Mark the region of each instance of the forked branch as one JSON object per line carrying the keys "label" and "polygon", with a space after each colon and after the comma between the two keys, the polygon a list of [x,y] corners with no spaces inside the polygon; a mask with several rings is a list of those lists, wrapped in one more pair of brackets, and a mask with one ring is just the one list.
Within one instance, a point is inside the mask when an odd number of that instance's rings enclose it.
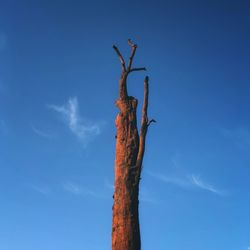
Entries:
{"label": "forked branch", "polygon": [[137,47],[137,45],[132,42],[131,39],[128,39],[128,43],[131,47],[131,54],[129,58],[128,66],[126,69],[126,64],[124,59],[118,48],[114,45],[113,46],[114,49],[120,60],[122,67],[122,73],[127,74],[131,72],[138,71],[146,71],[146,69],[147,68],[143,67],[132,68],[132,65],[135,54]]}

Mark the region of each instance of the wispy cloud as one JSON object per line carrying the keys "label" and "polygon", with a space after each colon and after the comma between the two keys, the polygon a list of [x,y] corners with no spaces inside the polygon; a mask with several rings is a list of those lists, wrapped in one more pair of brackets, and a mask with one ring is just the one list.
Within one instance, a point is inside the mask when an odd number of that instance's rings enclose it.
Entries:
{"label": "wispy cloud", "polygon": [[52,133],[49,133],[37,128],[32,124],[30,125],[33,132],[39,136],[48,138],[53,136]]}
{"label": "wispy cloud", "polygon": [[98,198],[103,198],[103,196],[99,193],[88,188],[73,182],[69,181],[68,181],[63,184],[63,189],[68,192],[74,195],[79,196],[90,196]]}
{"label": "wispy cloud", "polygon": [[180,160],[181,156],[180,154],[176,152],[172,157],[170,160],[170,166],[175,169],[181,168],[180,167]]}
{"label": "wispy cloud", "polygon": [[226,194],[225,192],[216,188],[212,185],[208,183],[201,179],[202,178],[198,175],[193,174],[189,175],[173,176],[175,175],[167,176],[163,174],[148,172],[147,172],[149,175],[156,179],[166,183],[169,184],[170,184],[186,189],[190,189],[197,188],[205,190],[221,196]]}
{"label": "wispy cloud", "polygon": [[165,174],[157,173],[147,172],[147,174],[156,179],[166,183],[169,184],[175,185],[184,188],[188,188],[192,185],[187,177],[188,176],[176,176],[172,175],[168,176],[164,175]]}
{"label": "wispy cloud", "polygon": [[219,195],[224,195],[225,193],[225,192],[218,189],[213,186],[212,185],[205,182],[200,178],[201,177],[193,174],[190,177],[191,183],[197,187],[211,192]]}
{"label": "wispy cloud", "polygon": [[45,195],[49,194],[51,191],[49,187],[45,186],[41,186],[33,185],[34,184],[30,185],[29,184],[30,188],[39,193]]}
{"label": "wispy cloud", "polygon": [[90,122],[80,116],[79,110],[79,106],[77,97],[74,97],[69,99],[67,103],[61,106],[53,105],[48,105],[48,107],[57,112],[61,115],[64,121],[67,125],[71,132],[79,139],[83,142],[85,143],[87,142],[92,138],[100,134],[101,130],[100,128],[100,124]]}

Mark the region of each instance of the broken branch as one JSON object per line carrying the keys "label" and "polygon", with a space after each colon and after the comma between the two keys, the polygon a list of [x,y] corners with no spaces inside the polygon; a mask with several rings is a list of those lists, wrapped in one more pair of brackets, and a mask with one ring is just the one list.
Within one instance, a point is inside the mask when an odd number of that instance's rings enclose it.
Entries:
{"label": "broken branch", "polygon": [[152,119],[147,123],[147,127],[148,126],[152,123],[156,123],[156,120]]}
{"label": "broken branch", "polygon": [[[139,150],[138,152],[136,165],[138,168],[139,178],[140,176],[141,170],[144,153],[145,149],[145,145],[146,137],[148,126],[148,118],[147,114],[148,104],[148,95],[149,91],[148,86],[149,77],[147,76],[146,75],[144,82],[144,99],[142,111],[141,127],[140,131],[139,142]],[[151,121],[152,123],[152,120]]]}
{"label": "broken branch", "polygon": [[124,59],[118,48],[114,45],[113,44],[113,48],[116,52],[120,60],[122,67],[122,71],[125,72],[126,72],[125,60]]}
{"label": "broken branch", "polygon": [[144,67],[140,67],[142,68],[132,68],[129,72],[129,73],[135,71],[144,71],[148,70]]}
{"label": "broken branch", "polygon": [[132,70],[131,69],[133,61],[134,56],[136,51],[137,45],[132,42],[131,39],[128,39],[128,43],[131,47],[132,48],[131,55],[129,59],[128,70],[127,68],[128,72]]}

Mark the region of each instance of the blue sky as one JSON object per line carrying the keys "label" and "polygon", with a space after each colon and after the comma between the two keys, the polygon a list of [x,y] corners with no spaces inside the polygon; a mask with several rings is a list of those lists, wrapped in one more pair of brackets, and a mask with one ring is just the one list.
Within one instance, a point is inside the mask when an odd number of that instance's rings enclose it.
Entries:
{"label": "blue sky", "polygon": [[[111,218],[113,173],[115,152],[115,130],[114,121],[117,111],[114,102],[118,95],[118,81],[121,67],[111,45],[116,44],[125,56],[129,55],[128,37],[139,43],[134,65],[147,67],[150,83],[149,115],[158,121],[149,130],[141,184],[140,205],[140,214],[143,250],[200,250],[250,250],[250,204],[249,197],[250,181],[250,116],[249,111],[250,21],[248,1],[133,1],[127,0],[119,1],[13,1],[1,1],[0,16],[0,227],[0,250],[109,250],[111,242]],[[130,94],[138,97],[141,106],[144,72],[137,72],[129,77],[128,89]]]}

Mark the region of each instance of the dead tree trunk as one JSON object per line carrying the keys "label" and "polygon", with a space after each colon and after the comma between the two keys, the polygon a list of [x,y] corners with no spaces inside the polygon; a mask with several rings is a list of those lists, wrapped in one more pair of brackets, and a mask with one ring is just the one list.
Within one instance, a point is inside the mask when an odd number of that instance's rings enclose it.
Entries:
{"label": "dead tree trunk", "polygon": [[121,76],[119,82],[119,98],[116,102],[116,105],[120,111],[115,122],[117,130],[116,141],[115,177],[115,183],[113,211],[112,232],[112,250],[140,250],[141,248],[138,206],[139,185],[142,166],[143,157],[145,149],[145,142],[148,128],[151,122],[155,120],[149,120],[147,115],[148,103],[148,77],[145,78],[144,83],[144,101],[142,111],[142,118],[141,122],[140,135],[138,134],[136,109],[138,101],[133,96],[128,96],[127,89],[127,78],[130,73],[135,71],[146,70],[145,68],[132,68],[133,59],[136,51],[137,45],[128,40],[128,42],[131,47],[131,55],[129,59],[128,65],[126,68],[125,60],[116,46],[113,46],[121,62],[122,70]]}

